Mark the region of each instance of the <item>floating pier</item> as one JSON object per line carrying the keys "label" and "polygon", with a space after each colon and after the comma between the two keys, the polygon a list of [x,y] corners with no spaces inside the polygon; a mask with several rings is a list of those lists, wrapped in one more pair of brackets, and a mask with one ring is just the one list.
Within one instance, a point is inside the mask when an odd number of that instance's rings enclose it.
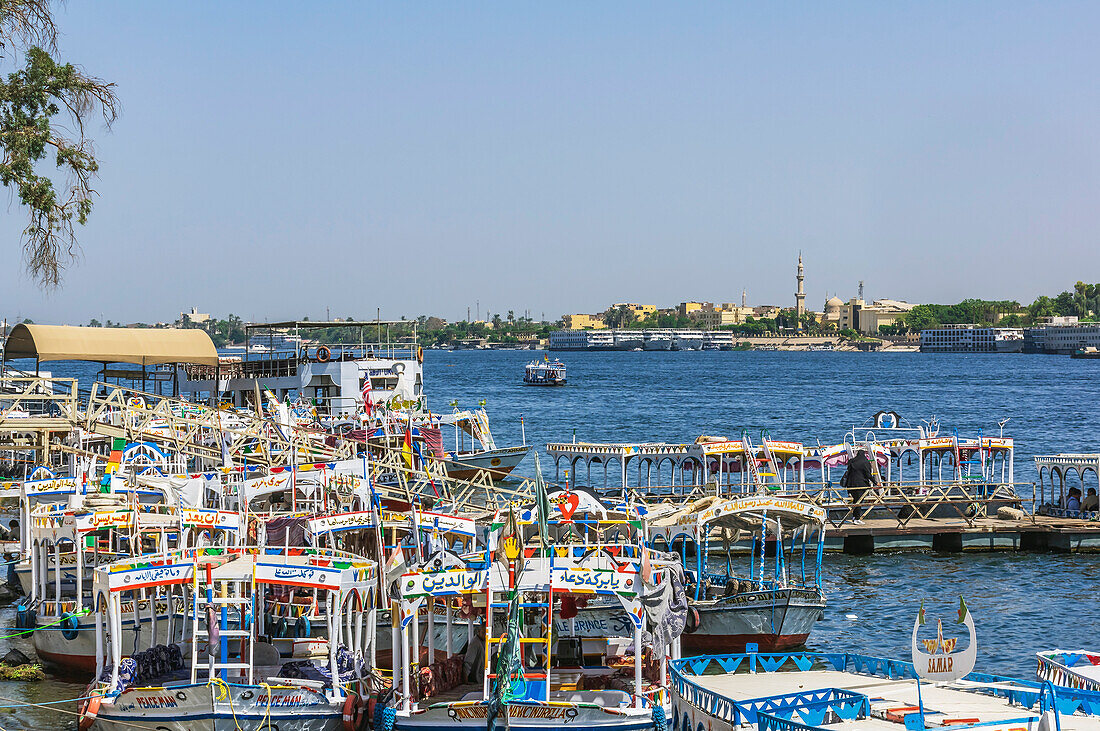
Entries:
{"label": "floating pier", "polygon": [[940,552],[997,551],[1100,552],[1100,521],[1035,515],[1033,521],[1030,516],[1020,520],[1007,520],[996,518],[978,518],[970,521],[960,518],[914,519],[900,527],[894,518],[869,518],[861,524],[848,523],[828,531],[825,540],[825,550],[850,554],[865,554],[894,551],[931,551]]}

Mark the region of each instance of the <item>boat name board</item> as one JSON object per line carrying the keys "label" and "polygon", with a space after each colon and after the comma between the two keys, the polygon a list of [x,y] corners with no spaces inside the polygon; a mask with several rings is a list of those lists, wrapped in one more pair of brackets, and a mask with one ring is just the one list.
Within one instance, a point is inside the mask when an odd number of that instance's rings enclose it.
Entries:
{"label": "boat name board", "polygon": [[[509,704],[506,709],[507,718],[544,719],[564,719],[566,723],[574,719],[577,714],[577,709],[571,705],[527,705]],[[487,705],[480,703],[475,705],[461,706],[456,705],[448,709],[448,714],[454,721],[487,719]]]}
{"label": "boat name board", "polygon": [[111,571],[108,578],[108,589],[111,593],[127,590],[172,584],[184,583],[190,580],[192,564],[167,564],[130,569]]}
{"label": "boat name board", "polygon": [[325,589],[336,591],[340,588],[341,569],[311,565],[296,565],[261,563],[257,562],[255,569],[255,580],[258,582]]}
{"label": "boat name board", "polygon": [[229,530],[235,531],[239,530],[240,517],[238,513],[206,509],[181,508],[180,512],[181,520],[183,527]]}
{"label": "boat name board", "polygon": [[796,515],[811,519],[817,522],[824,522],[826,515],[825,510],[818,506],[787,498],[767,496],[740,498],[723,502],[697,514],[684,515],[677,520],[677,525],[705,525],[722,516],[749,511],[778,511]]}

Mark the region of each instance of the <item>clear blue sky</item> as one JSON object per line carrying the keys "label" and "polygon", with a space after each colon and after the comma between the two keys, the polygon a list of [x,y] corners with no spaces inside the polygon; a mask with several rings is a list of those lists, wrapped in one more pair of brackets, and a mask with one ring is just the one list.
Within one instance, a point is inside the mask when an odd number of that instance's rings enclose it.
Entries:
{"label": "clear blue sky", "polygon": [[669,305],[686,299],[737,300],[745,287],[752,303],[793,303],[795,258],[804,251],[809,305],[818,309],[827,292],[851,297],[863,278],[868,296],[950,303],[967,296],[1029,300],[1100,276],[1100,66],[1096,43],[1100,6],[1094,3],[926,2],[813,3],[124,2],[72,0],[59,11],[63,56],[118,84],[124,113],[110,134],[96,133],[102,165],[97,208],[80,234],[84,254],[56,294],[39,293],[15,260],[24,212],[12,201],[0,219],[7,254],[0,272],[0,315],[56,322],[171,320],[184,308],[255,318],[354,316],[435,314],[458,319],[479,299],[482,311],[530,310],[534,316],[598,310],[617,300]]}

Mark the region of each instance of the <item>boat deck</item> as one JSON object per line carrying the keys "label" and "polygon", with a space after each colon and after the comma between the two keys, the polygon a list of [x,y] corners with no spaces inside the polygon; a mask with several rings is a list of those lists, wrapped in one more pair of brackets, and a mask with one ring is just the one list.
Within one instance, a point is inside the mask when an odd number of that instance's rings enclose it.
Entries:
{"label": "boat deck", "polygon": [[[747,673],[691,676],[691,681],[706,689],[738,701],[831,688],[846,690],[865,695],[870,699],[871,712],[868,717],[843,722],[844,731],[905,731],[904,715],[915,711],[918,704],[916,681],[911,679],[893,679],[833,670],[811,670],[803,672]],[[1004,699],[969,691],[953,685],[936,685],[922,681],[921,690],[927,728],[956,725],[961,726],[1017,719],[1030,719],[1030,723],[1013,724],[1011,728],[1036,730],[1040,715],[1035,711],[1008,704]],[[1100,717],[1063,714],[1060,719],[1063,731],[1100,730]]]}

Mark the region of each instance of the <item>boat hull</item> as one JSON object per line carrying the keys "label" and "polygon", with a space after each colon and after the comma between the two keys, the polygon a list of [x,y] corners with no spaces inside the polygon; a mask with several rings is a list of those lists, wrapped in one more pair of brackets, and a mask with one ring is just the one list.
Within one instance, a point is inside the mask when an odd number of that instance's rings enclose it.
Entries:
{"label": "boat hull", "polygon": [[449,460],[446,464],[447,476],[456,479],[475,479],[481,472],[488,471],[494,480],[501,480],[506,478],[519,464],[530,450],[530,446],[517,446],[472,453],[449,454]]}
{"label": "boat hull", "polygon": [[[688,625],[680,639],[684,654],[718,654],[744,651],[747,643],[756,643],[761,651],[780,651],[804,645],[814,625],[820,618],[825,606],[825,599],[818,592],[795,589],[774,592],[759,592],[741,595],[724,600],[692,602],[691,607],[697,611],[699,620],[696,624],[690,616]],[[592,637],[631,637],[633,626],[625,613],[616,607],[603,606],[581,609],[574,620],[555,619],[555,634],[559,636]]]}
{"label": "boat hull", "polygon": [[697,602],[692,604],[699,616],[698,627],[689,627],[681,637],[681,645],[685,654],[703,653],[714,654],[744,652],[747,643],[756,643],[762,652],[781,651],[804,645],[815,623],[820,619],[825,606],[824,598],[817,593],[798,590],[788,590],[773,594],[769,592],[733,597],[731,601]]}
{"label": "boat hull", "polygon": [[[81,619],[74,639],[67,639],[59,626],[39,627],[32,635],[36,655],[45,663],[64,674],[89,676],[94,673],[96,666],[94,615],[84,615]],[[152,646],[152,619],[142,618],[139,647]],[[168,639],[169,625],[168,617],[162,615],[157,622],[158,642],[163,643]],[[127,641],[132,641],[135,633],[133,615],[129,614],[122,622],[123,634]],[[184,619],[182,614],[176,616],[175,625],[177,633]],[[53,617],[43,617],[42,620],[53,620]]]}
{"label": "boat hull", "polygon": [[[496,718],[496,728],[543,730],[568,728],[572,731],[640,731],[654,728],[650,710],[620,709],[606,710],[596,707],[557,703],[524,703],[510,703]],[[487,729],[487,706],[480,702],[458,702],[437,705],[412,715],[398,713],[394,726],[395,731],[453,731],[457,729]]]}
{"label": "boat hull", "polygon": [[136,726],[168,731],[257,731],[279,728],[306,731],[343,731],[342,700],[338,705],[319,692],[305,688],[231,684],[227,686],[203,684],[161,688],[127,689],[114,698],[101,700],[93,729],[107,731],[126,731]]}

